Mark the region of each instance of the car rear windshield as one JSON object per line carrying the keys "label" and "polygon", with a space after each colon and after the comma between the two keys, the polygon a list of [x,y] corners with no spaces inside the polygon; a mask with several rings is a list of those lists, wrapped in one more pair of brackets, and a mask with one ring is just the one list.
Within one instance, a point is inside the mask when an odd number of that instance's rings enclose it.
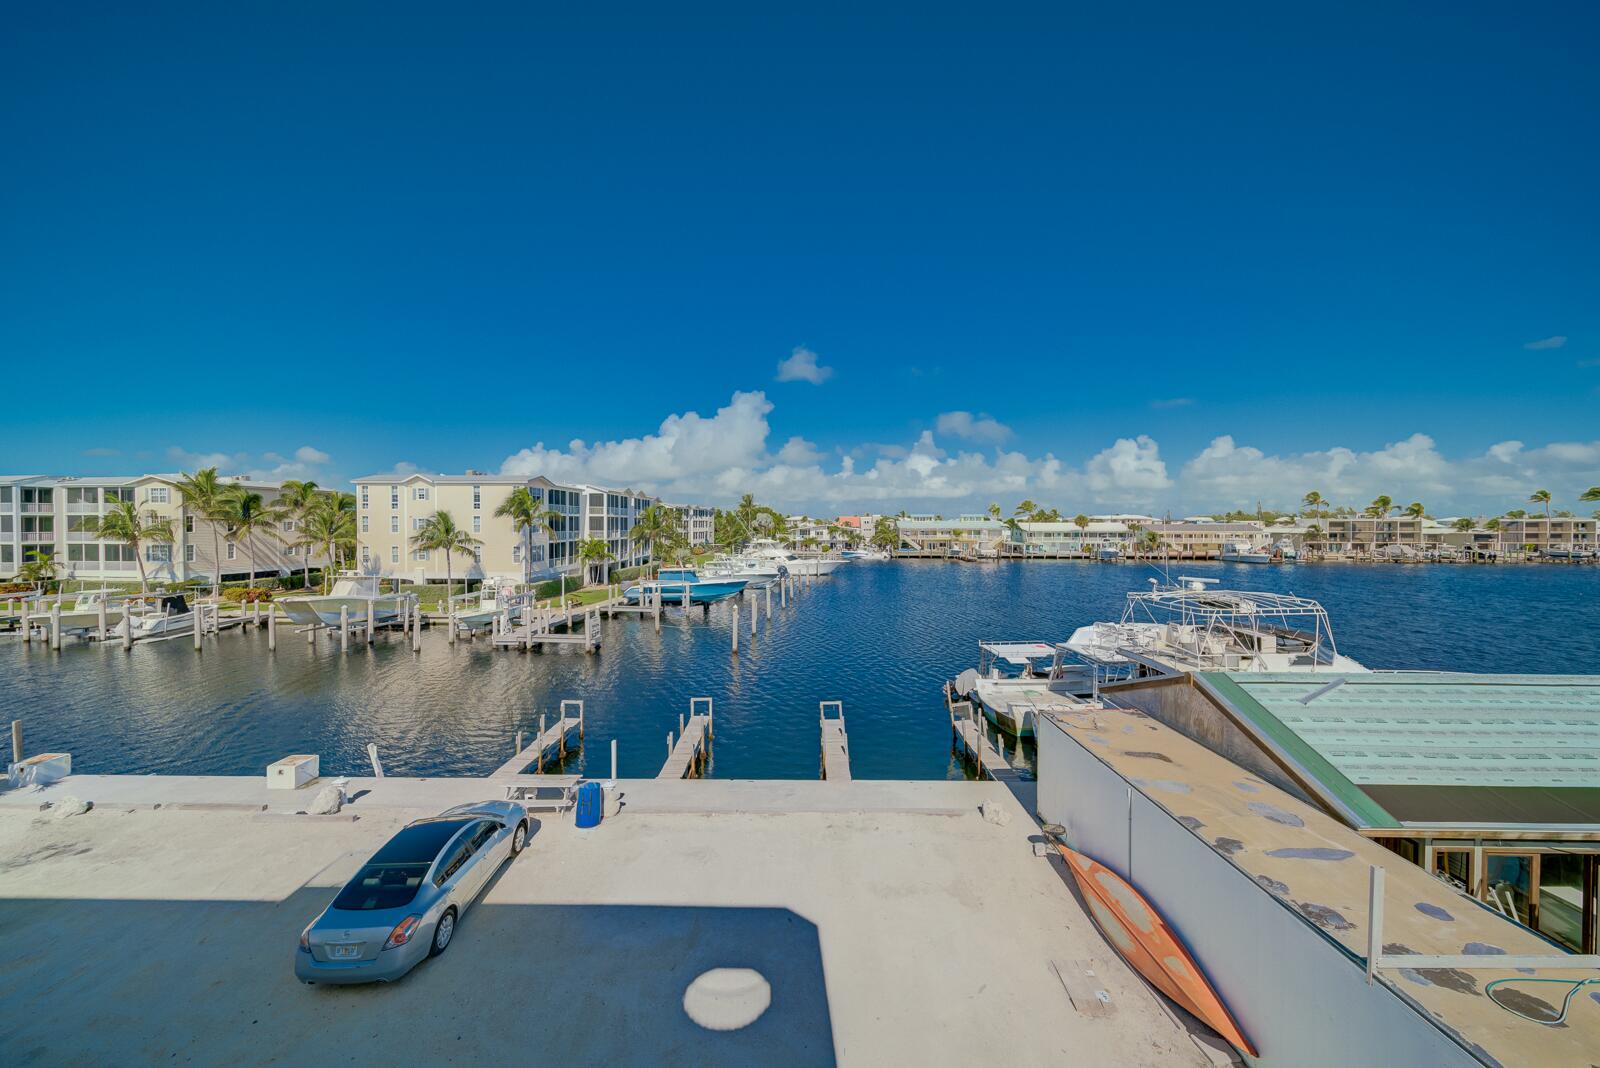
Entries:
{"label": "car rear windshield", "polygon": [[340,910],[360,911],[398,908],[412,901],[427,874],[429,862],[418,863],[368,864],[345,886],[333,903],[333,907]]}

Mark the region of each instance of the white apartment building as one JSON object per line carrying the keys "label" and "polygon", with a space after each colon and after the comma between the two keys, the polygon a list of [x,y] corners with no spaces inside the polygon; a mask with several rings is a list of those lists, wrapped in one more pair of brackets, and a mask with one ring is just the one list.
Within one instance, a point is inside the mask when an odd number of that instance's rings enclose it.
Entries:
{"label": "white apartment building", "polygon": [[[57,577],[73,581],[138,581],[140,569],[131,547],[102,537],[90,529],[89,517],[103,515],[121,501],[133,502],[143,517],[169,520],[173,538],[170,543],[151,541],[141,546],[146,577],[150,582],[214,581],[219,571],[224,581],[248,578],[252,568],[257,576],[282,576],[304,567],[306,550],[295,546],[294,520],[281,520],[272,531],[260,531],[250,540],[230,540],[222,526],[201,518],[183,503],[179,474],[151,474],[135,476],[0,476],[0,577],[11,577],[35,554],[49,554],[57,565]],[[231,476],[221,480],[261,494],[268,505],[276,501],[282,484]]]}
{"label": "white apartment building", "polygon": [[1128,525],[1120,521],[1092,520],[1082,527],[1070,520],[1038,522],[1024,521],[1019,524],[1022,529],[1024,554],[1029,557],[1060,558],[1095,557],[1106,551],[1126,552],[1134,536]]}
{"label": "white apartment building", "polygon": [[896,520],[900,539],[899,555],[940,557],[962,555],[992,556],[1007,555],[1021,552],[1021,540],[1006,523],[981,514],[969,514],[950,520],[919,516]]}
{"label": "white apartment building", "polygon": [[715,509],[709,506],[689,504],[671,504],[664,506],[673,510],[678,514],[687,543],[692,547],[708,546],[714,543],[715,535]]}
{"label": "white apartment building", "polygon": [[[650,560],[650,545],[632,542],[629,535],[639,516],[656,499],[640,492],[585,485],[561,485],[543,477],[502,476],[470,471],[462,475],[415,473],[403,476],[377,475],[356,479],[358,558],[364,572],[416,583],[443,582],[447,576],[477,580],[543,581],[563,575],[580,578],[579,542],[588,538],[602,539],[613,558],[605,565],[610,569],[640,566]],[[442,552],[414,547],[411,540],[433,514],[448,511],[457,526],[481,542],[471,556],[457,554],[447,563]],[[496,511],[519,486],[527,488],[542,511],[553,513],[547,528],[541,521],[529,537],[518,531],[510,518],[495,516]]]}

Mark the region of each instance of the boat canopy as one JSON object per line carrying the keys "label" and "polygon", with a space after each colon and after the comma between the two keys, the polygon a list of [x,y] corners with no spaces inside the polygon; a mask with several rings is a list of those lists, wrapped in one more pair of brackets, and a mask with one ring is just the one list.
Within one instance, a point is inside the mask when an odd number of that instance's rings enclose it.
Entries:
{"label": "boat canopy", "polygon": [[1026,666],[1034,659],[1053,656],[1055,652],[1055,646],[1049,643],[1035,642],[980,642],[980,648],[983,652],[1017,666]]}

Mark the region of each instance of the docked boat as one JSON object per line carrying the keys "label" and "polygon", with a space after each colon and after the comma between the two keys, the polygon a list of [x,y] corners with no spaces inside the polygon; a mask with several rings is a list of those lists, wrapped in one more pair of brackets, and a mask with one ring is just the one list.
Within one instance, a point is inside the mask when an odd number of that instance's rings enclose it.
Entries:
{"label": "docked boat", "polygon": [[774,561],[744,556],[725,556],[717,558],[698,570],[704,578],[717,579],[744,579],[750,589],[765,589],[789,573],[787,566]]}
{"label": "docked boat", "polygon": [[638,604],[647,593],[651,599],[659,597],[662,604],[669,605],[686,603],[703,605],[719,602],[740,593],[747,585],[747,580],[740,578],[702,579],[694,569],[682,568],[667,568],[661,570],[655,580],[642,581],[623,590],[623,597],[629,604]]}
{"label": "docked boat", "polygon": [[846,549],[840,551],[840,557],[846,560],[875,561],[889,560],[889,554],[881,549],[870,549],[866,550],[856,549]]}
{"label": "docked boat", "polygon": [[195,613],[182,594],[162,593],[129,600],[129,612],[117,630],[118,635],[130,634],[133,641],[172,637],[194,633]]}
{"label": "docked boat", "polygon": [[1225,562],[1263,564],[1273,563],[1275,553],[1269,548],[1260,548],[1245,540],[1231,540],[1224,543],[1220,556],[1221,560]]}
{"label": "docked boat", "polygon": [[771,539],[759,539],[752,543],[747,555],[766,562],[784,565],[790,574],[806,576],[822,576],[830,574],[851,561],[843,556],[836,557],[799,555]]}
{"label": "docked boat", "polygon": [[101,621],[101,606],[104,605],[105,623],[109,631],[120,623],[125,613],[122,595],[102,590],[55,596],[32,601],[29,610],[37,623],[47,622],[56,604],[60,604],[60,626],[64,634],[82,634],[97,630]]}
{"label": "docked boat", "polygon": [[365,623],[369,604],[373,609],[375,623],[379,626],[399,620],[409,601],[408,594],[381,594],[381,576],[348,571],[337,575],[330,594],[290,596],[276,601],[290,622],[301,625],[340,626],[342,609],[348,609],[345,618],[351,623]]}
{"label": "docked boat", "polygon": [[1077,629],[1063,647],[1100,671],[1100,682],[1202,671],[1364,673],[1366,667],[1338,652],[1326,610],[1315,600],[1270,592],[1214,589],[1217,579],[1180,576],[1176,583],[1162,584],[1152,578],[1150,590],[1129,592],[1122,618],[1116,622],[1099,622]]}
{"label": "docked boat", "polygon": [[1039,714],[1081,711],[1093,706],[1083,698],[1094,691],[1095,677],[1092,667],[1073,661],[1061,646],[1040,641],[981,641],[978,668],[964,671],[952,684],[955,693],[970,700],[1000,731],[1020,737],[1032,737]]}
{"label": "docked boat", "polygon": [[472,607],[456,613],[457,624],[467,629],[477,631],[492,629],[497,619],[503,619],[510,625],[514,626],[520,623],[525,600],[518,594],[516,585],[489,580],[484,582],[477,595],[477,603]]}
{"label": "docked boat", "polygon": [[1279,560],[1285,562],[1292,562],[1298,560],[1298,550],[1288,538],[1281,538],[1274,544],[1274,553]]}

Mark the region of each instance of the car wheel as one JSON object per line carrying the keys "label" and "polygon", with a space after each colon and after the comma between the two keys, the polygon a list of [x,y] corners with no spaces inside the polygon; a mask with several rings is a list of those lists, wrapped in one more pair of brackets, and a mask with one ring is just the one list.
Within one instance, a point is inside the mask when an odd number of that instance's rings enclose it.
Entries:
{"label": "car wheel", "polygon": [[514,830],[511,845],[511,856],[515,857],[525,848],[527,841],[527,835],[528,827],[526,821],[520,821]]}
{"label": "car wheel", "polygon": [[438,956],[446,950],[452,939],[456,920],[456,911],[452,906],[442,915],[437,924],[430,947],[429,957]]}

